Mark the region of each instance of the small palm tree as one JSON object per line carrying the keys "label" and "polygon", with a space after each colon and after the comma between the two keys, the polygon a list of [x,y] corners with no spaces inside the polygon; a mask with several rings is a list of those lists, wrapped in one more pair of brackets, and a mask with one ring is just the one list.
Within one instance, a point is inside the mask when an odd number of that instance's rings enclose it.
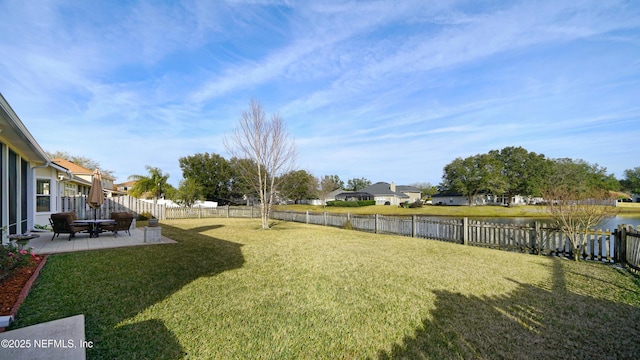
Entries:
{"label": "small palm tree", "polygon": [[158,168],[146,165],[146,168],[148,172],[148,176],[140,175],[130,175],[128,180],[135,180],[137,181],[133,187],[129,190],[129,194],[135,197],[139,197],[144,194],[148,194],[152,196],[155,204],[160,197],[174,188],[167,182],[170,174],[163,174],[162,170]]}

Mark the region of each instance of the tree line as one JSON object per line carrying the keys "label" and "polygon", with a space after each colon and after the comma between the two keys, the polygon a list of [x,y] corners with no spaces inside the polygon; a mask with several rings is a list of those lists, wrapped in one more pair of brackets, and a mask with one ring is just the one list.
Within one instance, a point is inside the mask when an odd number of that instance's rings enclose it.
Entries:
{"label": "tree line", "polygon": [[489,193],[497,195],[505,195],[510,201],[514,195],[533,196],[542,197],[549,189],[561,187],[572,190],[579,198],[596,191],[618,191],[622,190],[639,191],[640,187],[637,183],[640,178],[640,168],[625,171],[627,178],[622,181],[617,180],[612,174],[607,174],[606,168],[580,159],[561,158],[555,159],[547,158],[543,155],[528,151],[521,147],[505,147],[505,148],[463,158],[459,157],[444,167],[442,181],[438,188],[442,192],[453,192],[468,196],[470,200],[475,195],[482,193]]}
{"label": "tree line", "polygon": [[[597,189],[640,194],[640,167],[625,170],[623,179],[619,180],[606,172],[606,168],[583,160],[566,158],[552,159],[520,147],[505,147],[505,148],[463,158],[458,157],[444,167],[441,184],[436,185],[426,182],[409,184],[420,190],[425,199],[438,192],[458,193],[470,197],[480,193],[504,194],[510,200],[514,195],[543,196],[552,185],[575,189],[578,193],[587,194]],[[129,176],[129,180],[138,180],[130,193],[134,196],[164,197],[186,206],[190,206],[200,200],[216,201],[222,204],[236,204],[258,197],[257,192],[251,187],[243,173],[248,166],[254,163],[250,160],[233,157],[228,159],[218,154],[205,152],[178,158],[183,177],[177,189],[167,182],[170,176],[157,167],[146,166],[147,174]],[[345,182],[337,175],[326,175],[317,177],[305,170],[292,170],[279,177],[279,192],[284,197],[297,200],[324,198],[331,192],[340,189],[356,191],[371,185],[371,181],[363,177],[349,179]],[[100,168],[99,163],[85,157],[74,156],[58,151],[49,155],[53,157],[63,157],[88,168]]]}

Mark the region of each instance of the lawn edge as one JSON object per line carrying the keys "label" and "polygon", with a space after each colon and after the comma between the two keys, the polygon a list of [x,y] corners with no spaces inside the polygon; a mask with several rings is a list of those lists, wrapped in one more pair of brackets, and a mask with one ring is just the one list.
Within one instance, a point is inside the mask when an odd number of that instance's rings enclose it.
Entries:
{"label": "lawn edge", "polygon": [[[40,262],[29,279],[26,283],[13,306],[9,316],[11,316],[14,321],[17,317],[17,313],[20,306],[29,293],[32,286],[38,276],[40,271],[43,267],[46,262],[49,255],[45,254]],[[0,332],[3,332],[7,329],[0,327]]]}

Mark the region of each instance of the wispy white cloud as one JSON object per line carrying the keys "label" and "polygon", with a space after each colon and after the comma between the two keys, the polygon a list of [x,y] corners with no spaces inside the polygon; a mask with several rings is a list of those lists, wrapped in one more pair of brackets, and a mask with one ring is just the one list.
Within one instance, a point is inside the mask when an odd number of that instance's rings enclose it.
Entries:
{"label": "wispy white cloud", "polygon": [[[301,150],[300,165],[313,171],[384,180],[385,173],[401,174],[395,182],[438,181],[442,167],[452,159],[510,145],[521,145],[538,152],[582,157],[606,165],[605,156],[617,157],[626,152],[617,143],[595,153],[588,144],[605,142],[599,134],[615,136],[613,128],[638,137],[637,89],[640,64],[637,55],[640,27],[640,6],[631,1],[523,1],[487,4],[438,1],[305,2],[256,0],[216,2],[193,0],[165,3],[139,0],[123,4],[91,1],[74,4],[62,2],[0,2],[0,32],[11,35],[0,40],[0,64],[1,90],[46,149],[88,153],[124,174],[144,171],[144,165],[165,166],[174,178],[180,176],[176,158],[192,153],[210,151],[225,153],[220,141],[252,96],[263,102],[269,112],[280,112],[289,124]],[[52,122],[65,131],[103,134],[105,138],[93,143],[81,138],[69,145],[58,132],[47,130]],[[129,161],[114,164],[112,154]]]}

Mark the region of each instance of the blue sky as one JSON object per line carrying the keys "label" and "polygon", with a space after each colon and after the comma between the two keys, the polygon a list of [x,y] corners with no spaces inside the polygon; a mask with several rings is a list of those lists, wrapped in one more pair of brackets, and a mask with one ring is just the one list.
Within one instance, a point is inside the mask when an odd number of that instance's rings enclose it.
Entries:
{"label": "blue sky", "polygon": [[517,145],[552,158],[569,157],[599,164],[621,179],[624,171],[640,165],[640,3],[636,1],[440,1],[198,1],[0,1],[0,90],[41,146],[48,151],[61,150],[91,158],[125,182],[130,174],[145,174],[145,164],[163,169],[175,186],[182,177],[178,158],[206,152],[228,156],[221,140],[231,132],[252,97],[259,101],[268,114],[279,112],[296,142],[299,154],[297,165],[317,176],[337,174],[345,181],[357,177],[403,184],[441,181],[443,167],[454,159]]}

